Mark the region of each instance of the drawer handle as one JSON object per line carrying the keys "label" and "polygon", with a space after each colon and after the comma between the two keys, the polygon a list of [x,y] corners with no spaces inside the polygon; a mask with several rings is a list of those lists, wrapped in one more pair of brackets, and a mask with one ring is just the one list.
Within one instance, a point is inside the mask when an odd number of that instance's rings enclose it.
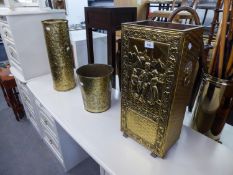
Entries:
{"label": "drawer handle", "polygon": [[4,16],[0,16],[0,20],[6,21],[5,20]]}
{"label": "drawer handle", "polygon": [[[37,101],[35,101],[38,107],[42,108],[42,106],[40,102],[36,100]],[[40,110],[41,110],[41,109],[40,108]]]}
{"label": "drawer handle", "polygon": [[25,94],[25,101],[26,101],[30,102],[27,96]]}
{"label": "drawer handle", "polygon": [[11,55],[14,59],[15,57],[15,56],[13,52],[10,52]]}
{"label": "drawer handle", "polygon": [[6,30],[5,33],[4,33],[7,38],[8,36],[8,32]]}
{"label": "drawer handle", "polygon": [[[28,112],[30,118],[32,118],[32,116],[30,112]],[[29,110],[28,109],[28,111],[29,111]]]}
{"label": "drawer handle", "polygon": [[45,125],[48,125],[48,121],[46,120],[44,120]]}

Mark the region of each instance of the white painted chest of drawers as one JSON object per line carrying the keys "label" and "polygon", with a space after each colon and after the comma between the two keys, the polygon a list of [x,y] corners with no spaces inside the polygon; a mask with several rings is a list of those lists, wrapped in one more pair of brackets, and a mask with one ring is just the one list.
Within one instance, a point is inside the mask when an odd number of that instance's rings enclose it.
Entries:
{"label": "white painted chest of drawers", "polygon": [[5,8],[0,9],[0,31],[10,64],[12,73],[15,77],[21,100],[23,104],[27,118],[28,118],[43,140],[54,154],[66,171],[67,171],[89,156],[82,149],[57,123],[52,116],[26,86],[29,80],[48,73],[50,72],[48,57],[44,36],[44,34],[41,21],[48,19],[65,19],[65,12],[62,10],[57,10],[35,9],[31,8],[23,10],[21,9],[17,9],[13,11]]}
{"label": "white painted chest of drawers", "polygon": [[5,8],[0,8],[0,31],[10,64],[11,64],[11,70],[14,75],[17,74],[17,76],[22,81],[26,81],[33,78],[49,73],[50,71],[48,60],[48,56],[44,36],[44,34],[41,21],[54,18],[65,19],[65,12],[62,10],[52,10],[35,8],[21,9],[20,8],[13,11],[9,9]]}
{"label": "white painted chest of drawers", "polygon": [[66,172],[88,157],[88,155],[64,130],[55,120],[51,113],[49,112],[31,92],[25,83],[21,82],[16,79],[17,86],[20,93],[21,100],[25,109],[26,115],[45,143],[54,154],[55,156],[64,168]]}

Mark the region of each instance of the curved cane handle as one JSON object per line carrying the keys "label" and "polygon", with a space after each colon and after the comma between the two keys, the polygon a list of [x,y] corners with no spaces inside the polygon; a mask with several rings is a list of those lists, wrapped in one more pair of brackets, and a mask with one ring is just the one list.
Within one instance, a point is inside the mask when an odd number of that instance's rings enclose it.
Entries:
{"label": "curved cane handle", "polygon": [[190,13],[193,17],[196,25],[201,25],[200,19],[197,13],[194,9],[190,7],[184,6],[185,7],[180,7],[176,9],[176,10],[172,12],[168,18],[168,22],[172,22],[175,17],[178,13],[182,11],[186,11]]}

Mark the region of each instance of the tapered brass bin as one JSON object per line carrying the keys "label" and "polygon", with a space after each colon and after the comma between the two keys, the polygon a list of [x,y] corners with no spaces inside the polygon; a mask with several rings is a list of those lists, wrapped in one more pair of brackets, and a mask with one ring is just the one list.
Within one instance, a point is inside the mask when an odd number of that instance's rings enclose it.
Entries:
{"label": "tapered brass bin", "polygon": [[111,105],[111,77],[113,72],[113,68],[111,66],[103,64],[89,64],[81,67],[77,69],[77,73],[80,81],[82,96],[85,110],[95,113],[103,112],[109,109]]}

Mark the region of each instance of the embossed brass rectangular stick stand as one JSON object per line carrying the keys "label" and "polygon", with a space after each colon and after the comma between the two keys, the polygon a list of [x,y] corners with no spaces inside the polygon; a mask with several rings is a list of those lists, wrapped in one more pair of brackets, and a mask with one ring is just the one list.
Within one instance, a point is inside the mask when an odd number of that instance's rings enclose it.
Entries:
{"label": "embossed brass rectangular stick stand", "polygon": [[202,27],[187,25],[147,21],[135,23],[127,23],[122,25],[122,73],[121,128],[125,136],[129,136],[152,151],[152,155],[156,156],[164,157],[169,148],[176,142],[180,135],[186,106],[188,102],[192,88],[195,74],[196,63],[202,46],[202,35],[203,31]]}

